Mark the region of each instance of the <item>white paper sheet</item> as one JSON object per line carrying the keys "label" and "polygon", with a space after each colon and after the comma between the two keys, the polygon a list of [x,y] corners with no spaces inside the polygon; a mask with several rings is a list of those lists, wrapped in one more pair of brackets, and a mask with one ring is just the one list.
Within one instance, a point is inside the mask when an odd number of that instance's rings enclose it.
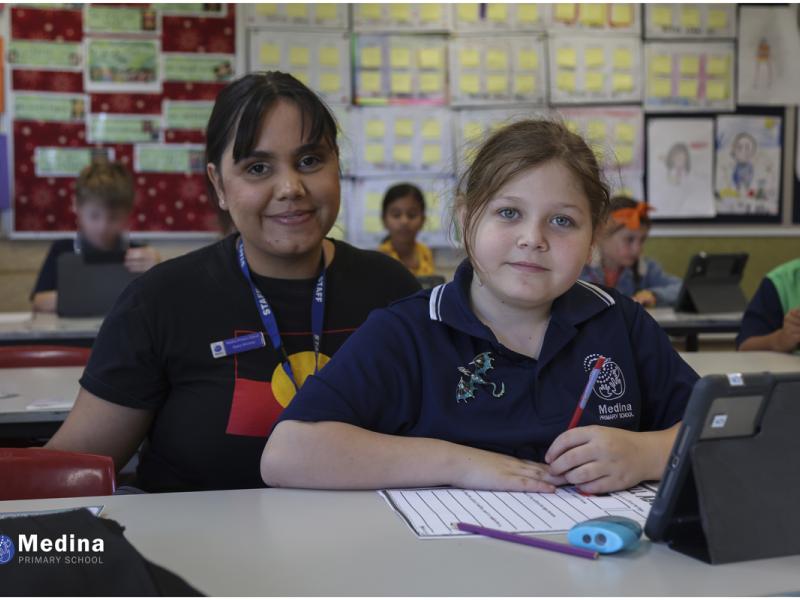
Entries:
{"label": "white paper sheet", "polygon": [[33,401],[26,406],[26,410],[31,411],[70,411],[74,404],[74,400],[67,400],[60,398],[41,398]]}
{"label": "white paper sheet", "polygon": [[455,528],[453,523],[464,522],[515,533],[552,533],[568,531],[575,524],[586,520],[610,515],[628,517],[644,525],[657,489],[649,485],[641,485],[627,490],[604,495],[582,495],[573,487],[558,488],[555,494],[480,491],[445,488],[397,490],[382,490],[380,494],[420,538],[435,538],[471,535]]}

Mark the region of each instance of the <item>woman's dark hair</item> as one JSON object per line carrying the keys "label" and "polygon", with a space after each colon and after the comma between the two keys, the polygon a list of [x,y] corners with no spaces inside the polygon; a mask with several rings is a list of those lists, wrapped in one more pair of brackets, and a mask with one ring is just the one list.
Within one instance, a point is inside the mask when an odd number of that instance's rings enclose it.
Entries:
{"label": "woman's dark hair", "polygon": [[[296,105],[303,117],[301,135],[312,144],[327,143],[335,153],[339,154],[337,142],[337,123],[328,107],[314,92],[290,74],[276,71],[251,73],[235,80],[221,90],[216,99],[206,130],[206,161],[215,165],[219,171],[225,149],[233,142],[233,161],[237,162],[251,153],[257,142],[263,117],[279,100],[286,100]],[[216,197],[211,181],[206,178],[211,197]]]}
{"label": "woman's dark hair", "polygon": [[409,183],[401,183],[393,186],[387,190],[384,196],[382,206],[382,218],[385,218],[390,205],[396,200],[409,196],[416,200],[424,217],[426,208],[423,192],[416,186]]}

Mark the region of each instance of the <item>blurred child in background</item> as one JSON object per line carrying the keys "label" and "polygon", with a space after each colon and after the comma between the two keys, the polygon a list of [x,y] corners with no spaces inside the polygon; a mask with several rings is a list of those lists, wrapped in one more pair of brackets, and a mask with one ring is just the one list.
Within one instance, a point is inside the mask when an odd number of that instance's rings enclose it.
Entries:
{"label": "blurred child in background", "polygon": [[382,217],[384,225],[389,234],[377,250],[401,262],[416,276],[426,276],[434,274],[435,270],[432,252],[427,246],[415,239],[425,224],[425,201],[421,190],[413,184],[402,183],[392,186],[385,194],[382,207]]}

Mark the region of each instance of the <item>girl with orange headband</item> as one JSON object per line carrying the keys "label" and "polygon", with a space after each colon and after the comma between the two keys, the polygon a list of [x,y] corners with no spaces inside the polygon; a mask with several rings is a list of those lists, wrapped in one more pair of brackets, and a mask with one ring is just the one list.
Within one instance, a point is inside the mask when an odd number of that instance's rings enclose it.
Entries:
{"label": "girl with orange headband", "polygon": [[596,256],[583,270],[580,279],[614,288],[638,302],[646,307],[661,306],[671,306],[676,302],[681,286],[681,279],[666,273],[656,261],[642,256],[643,247],[651,228],[651,220],[648,214],[651,208],[646,202],[639,202],[627,196],[616,196],[611,198],[609,218],[598,242]]}

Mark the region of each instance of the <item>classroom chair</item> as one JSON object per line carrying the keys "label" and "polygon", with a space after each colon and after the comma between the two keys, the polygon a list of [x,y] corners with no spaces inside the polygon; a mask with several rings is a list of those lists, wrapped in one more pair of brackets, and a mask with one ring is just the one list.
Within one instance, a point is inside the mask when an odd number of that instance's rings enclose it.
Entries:
{"label": "classroom chair", "polygon": [[111,457],[37,448],[0,448],[0,500],[11,500],[112,495],[116,487],[114,464]]}
{"label": "classroom chair", "polygon": [[15,345],[13,346],[0,346],[0,368],[58,367],[81,367],[87,364],[91,349],[80,347],[49,345]]}

